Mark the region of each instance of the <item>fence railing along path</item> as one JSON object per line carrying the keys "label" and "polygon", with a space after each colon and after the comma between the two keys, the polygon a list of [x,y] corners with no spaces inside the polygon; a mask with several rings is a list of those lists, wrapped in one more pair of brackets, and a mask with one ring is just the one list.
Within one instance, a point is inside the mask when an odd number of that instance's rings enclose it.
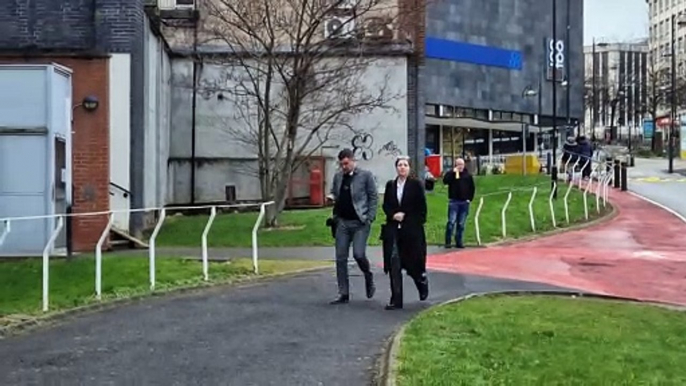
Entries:
{"label": "fence railing along path", "polygon": [[[156,283],[156,239],[167,217],[168,208],[161,208],[153,207],[127,210],[118,210],[95,212],[16,217],[0,219],[0,223],[4,224],[3,230],[0,236],[0,247],[12,234],[12,225],[22,221],[41,220],[54,218],[58,223],[51,233],[42,252],[42,309],[47,312],[49,308],[49,274],[50,258],[56,240],[62,230],[66,217],[81,217],[108,216],[108,221],[100,236],[95,248],[95,296],[99,301],[102,297],[102,249],[107,239],[115,220],[115,215],[129,214],[139,212],[158,212],[159,216],[148,242],[149,276],[150,291],[154,291]],[[252,230],[252,262],[254,274],[259,274],[258,231],[266,213],[266,208],[274,203],[274,201],[260,203],[246,204],[173,207],[173,211],[194,210],[209,210],[209,218],[203,230],[200,242],[201,248],[203,279],[209,281],[208,240],[208,236],[217,213],[217,209],[259,208],[259,213]]]}
{"label": "fence railing along path", "polygon": [[[56,240],[63,228],[67,217],[81,217],[108,216],[108,220],[95,247],[95,295],[97,299],[102,299],[102,249],[112,228],[117,215],[130,214],[138,212],[158,212],[159,216],[148,242],[149,276],[150,290],[154,290],[156,283],[156,240],[171,208],[154,207],[126,210],[116,210],[96,212],[1,218],[0,223],[4,224],[0,239],[0,247],[12,234],[13,224],[23,221],[56,219],[56,226],[52,231],[42,251],[42,311],[49,311],[49,294],[50,258]],[[585,218],[589,219],[587,196],[593,186],[591,178],[583,189],[580,173],[576,169],[582,159],[585,167],[592,165],[592,174],[597,181],[595,189],[596,207],[600,212],[600,201],[605,207],[608,197],[608,186],[614,181],[614,174],[610,172],[609,163],[579,156],[569,170],[569,160],[565,163],[563,171],[571,170],[571,176],[566,193],[563,197],[566,221],[570,222],[568,199],[571,191],[576,186],[582,190],[583,196]],[[264,219],[266,208],[274,203],[274,201],[260,203],[247,204],[174,207],[174,211],[192,210],[196,211],[205,209],[209,211],[209,216],[200,238],[203,280],[208,281],[210,277],[208,255],[208,236],[219,209],[236,209],[259,208],[259,213],[251,232],[252,258],[253,272],[259,274],[258,231]],[[502,234],[503,238],[507,238],[507,210],[514,194],[529,193],[530,197],[528,207],[531,230],[536,233],[536,218],[533,205],[541,185],[550,185],[551,181],[526,187],[514,189],[505,189],[480,196],[474,219],[477,243],[482,246],[480,227],[480,215],[487,198],[498,195],[508,195],[500,211]],[[555,194],[558,188],[557,184],[552,181],[552,188],[548,200],[553,228],[557,228],[554,206]],[[562,166],[561,158],[557,158],[558,167]]]}
{"label": "fence railing along path", "polygon": [[[585,220],[589,220],[588,193],[593,192],[596,197],[596,209],[599,214],[602,206],[606,208],[609,192],[609,187],[614,181],[614,173],[610,172],[612,166],[609,162],[575,154],[575,162],[570,166],[571,158],[562,163],[562,156],[557,159],[558,170],[563,171],[562,177],[568,176],[568,182],[567,189],[563,197],[565,216],[565,223],[570,224],[569,199],[571,191],[576,187],[582,194]],[[536,219],[534,211],[534,203],[542,185],[551,186],[550,193],[547,198],[553,229],[558,227],[554,204],[560,178],[558,178],[558,182],[550,181],[521,188],[500,190],[479,196],[479,202],[474,217],[475,234],[478,245],[482,245],[480,221],[480,216],[483,208],[489,197],[500,195],[507,195],[501,210],[501,231],[503,239],[507,237],[507,217],[508,209],[514,194],[529,193],[528,212],[532,232],[537,232]],[[591,167],[590,177],[584,186],[582,172],[587,167]],[[581,165],[580,171],[576,168]],[[595,181],[595,189],[592,190]]]}

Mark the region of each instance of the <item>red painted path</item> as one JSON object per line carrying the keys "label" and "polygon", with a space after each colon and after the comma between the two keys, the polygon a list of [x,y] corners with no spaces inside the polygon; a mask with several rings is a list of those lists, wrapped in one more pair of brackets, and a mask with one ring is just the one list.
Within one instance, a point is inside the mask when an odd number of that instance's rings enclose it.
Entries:
{"label": "red painted path", "polygon": [[447,272],[482,275],[494,277],[539,282],[601,294],[626,297],[641,300],[686,305],[686,223],[664,210],[628,193],[612,192],[611,201],[619,213],[613,220],[586,229],[567,232],[530,241],[503,246],[472,249],[430,256],[427,264],[429,269]]}

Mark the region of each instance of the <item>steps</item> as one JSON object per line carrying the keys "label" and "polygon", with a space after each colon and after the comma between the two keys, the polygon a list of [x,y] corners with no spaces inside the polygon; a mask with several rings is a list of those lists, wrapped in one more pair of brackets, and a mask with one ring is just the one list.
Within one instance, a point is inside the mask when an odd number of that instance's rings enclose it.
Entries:
{"label": "steps", "polygon": [[148,249],[148,244],[141,240],[131,235],[126,231],[113,227],[110,231],[110,237],[109,250],[111,251],[115,250],[136,249]]}

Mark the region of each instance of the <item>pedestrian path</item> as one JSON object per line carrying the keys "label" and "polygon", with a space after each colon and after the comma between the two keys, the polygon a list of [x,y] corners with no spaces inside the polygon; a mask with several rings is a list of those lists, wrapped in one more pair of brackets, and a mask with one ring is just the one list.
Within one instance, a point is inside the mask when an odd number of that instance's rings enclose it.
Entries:
{"label": "pedestrian path", "polygon": [[581,289],[589,292],[686,305],[686,224],[675,216],[629,193],[613,191],[610,199],[619,212],[614,219],[598,226],[564,233],[519,244],[431,256],[428,265],[433,269],[449,272],[540,282],[548,284]]}
{"label": "pedestrian path", "polygon": [[386,312],[383,308],[389,298],[388,279],[377,273],[377,295],[370,301],[364,297],[363,279],[359,274],[351,278],[352,294],[351,304],[334,306],[328,304],[334,295],[336,286],[333,269],[233,289],[217,288],[197,295],[160,298],[95,314],[82,316],[69,323],[25,336],[0,340],[0,385],[276,385],[283,386],[300,385],[355,386],[369,384],[385,342],[392,333],[419,311],[431,305],[469,293],[505,290],[556,290],[550,286],[473,276],[438,273],[430,274],[431,294],[428,302],[419,302],[410,280],[406,281],[406,309]]}

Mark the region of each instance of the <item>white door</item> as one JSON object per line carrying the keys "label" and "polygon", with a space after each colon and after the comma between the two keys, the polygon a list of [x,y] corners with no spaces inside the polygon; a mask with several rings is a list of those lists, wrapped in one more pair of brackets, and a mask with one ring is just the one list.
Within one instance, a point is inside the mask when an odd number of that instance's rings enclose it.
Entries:
{"label": "white door", "polygon": [[[11,217],[40,216],[48,213],[47,202],[51,194],[48,190],[47,160],[46,155],[48,154],[47,135],[0,135],[0,218]],[[0,255],[39,255],[47,241],[49,224],[53,222],[45,219],[18,220],[11,223],[11,230],[0,249]]]}

